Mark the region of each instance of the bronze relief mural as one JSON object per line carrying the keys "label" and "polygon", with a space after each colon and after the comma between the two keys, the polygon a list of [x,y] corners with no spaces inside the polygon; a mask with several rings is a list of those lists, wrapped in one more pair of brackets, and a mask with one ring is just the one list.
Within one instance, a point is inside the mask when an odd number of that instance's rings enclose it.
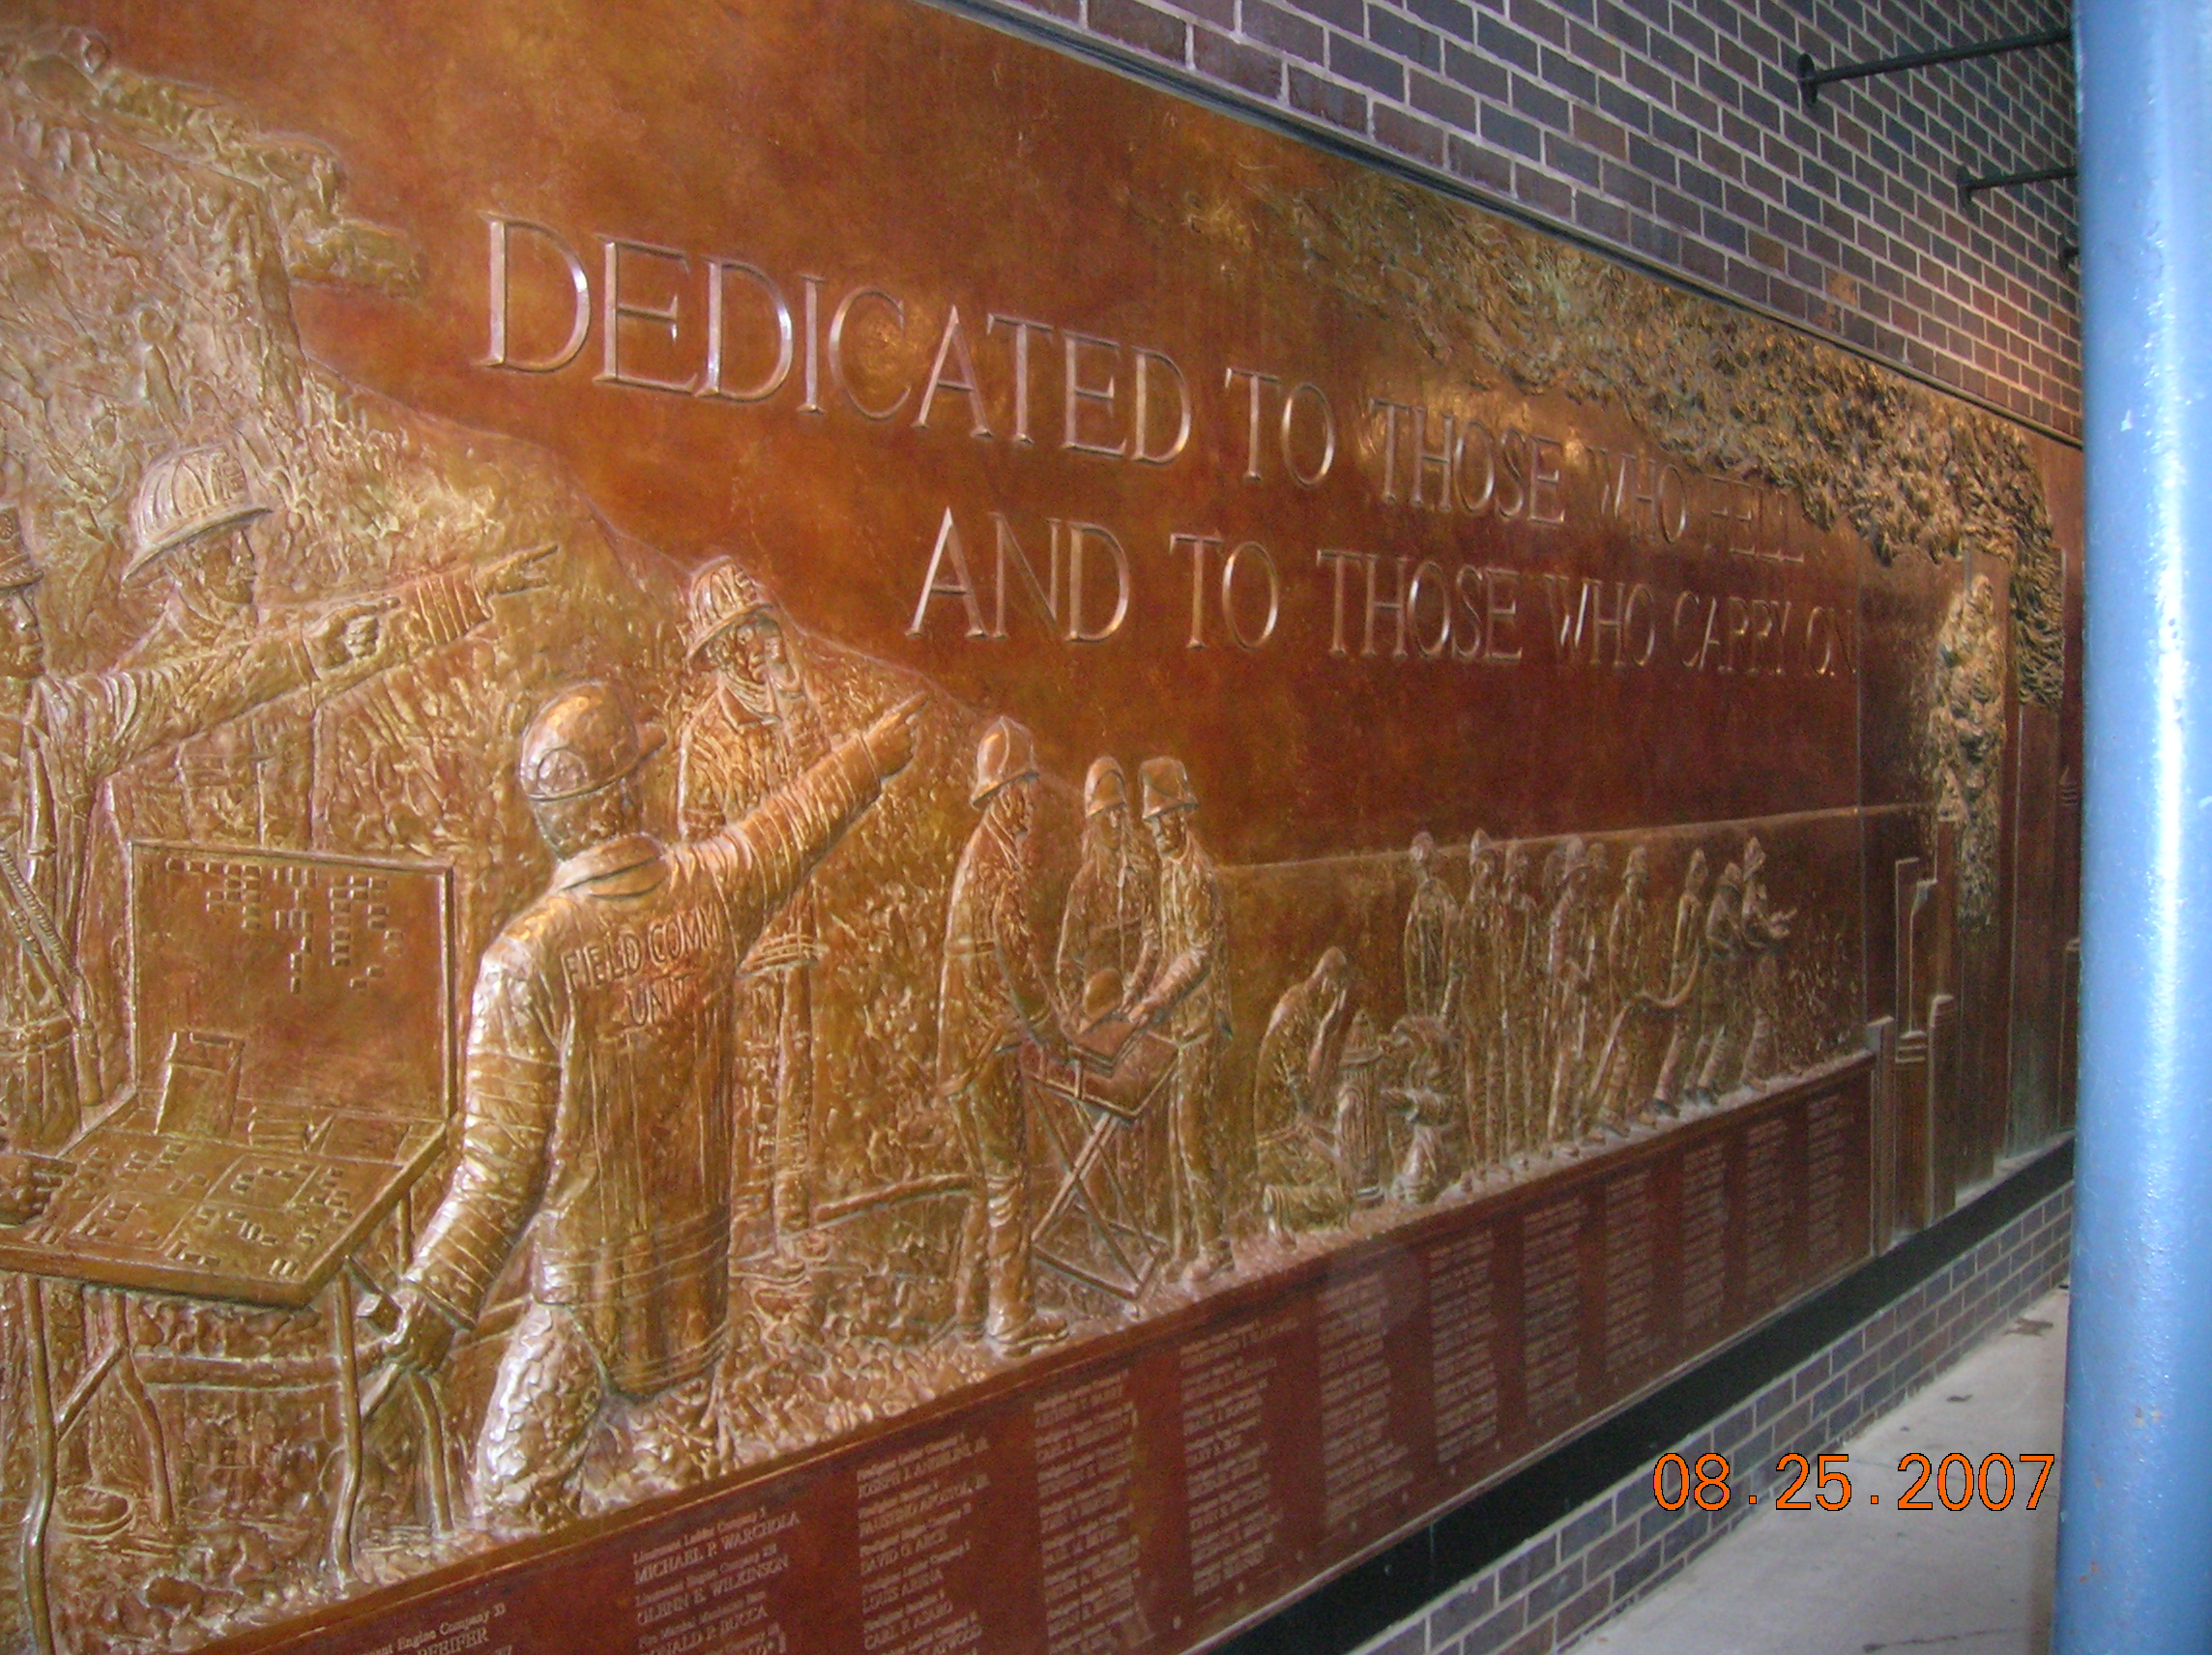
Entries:
{"label": "bronze relief mural", "polygon": [[2060,1104],[2012,1063],[2016,957],[2062,954],[2069,908],[2014,873],[2019,799],[2057,795],[2066,579],[2036,451],[2003,423],[1776,328],[1017,41],[898,0],[830,5],[138,8],[22,5],[0,20],[0,1649],[1193,1649],[1452,1502],[1922,1222]]}

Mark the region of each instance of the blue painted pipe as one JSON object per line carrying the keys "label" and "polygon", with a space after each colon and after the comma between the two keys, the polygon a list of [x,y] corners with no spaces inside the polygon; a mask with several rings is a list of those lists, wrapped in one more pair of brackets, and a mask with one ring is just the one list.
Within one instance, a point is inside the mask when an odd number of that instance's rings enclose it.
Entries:
{"label": "blue painted pipe", "polygon": [[2086,474],[2085,824],[2079,1129],[2071,1329],[2053,1650],[2060,1655],[2203,1655],[2212,1650],[2212,0],[2076,0]]}

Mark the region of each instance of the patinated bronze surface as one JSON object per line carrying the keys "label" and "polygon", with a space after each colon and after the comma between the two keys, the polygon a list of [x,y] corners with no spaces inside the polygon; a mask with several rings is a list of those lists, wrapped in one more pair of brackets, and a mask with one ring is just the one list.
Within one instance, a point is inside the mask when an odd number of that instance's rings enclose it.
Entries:
{"label": "patinated bronze surface", "polygon": [[0,1649],[1163,1651],[1193,1649],[1405,1530],[1919,1224],[2068,1117],[2077,713],[2073,459],[1902,378],[1402,184],[906,0],[189,7],[41,0],[0,26]]}

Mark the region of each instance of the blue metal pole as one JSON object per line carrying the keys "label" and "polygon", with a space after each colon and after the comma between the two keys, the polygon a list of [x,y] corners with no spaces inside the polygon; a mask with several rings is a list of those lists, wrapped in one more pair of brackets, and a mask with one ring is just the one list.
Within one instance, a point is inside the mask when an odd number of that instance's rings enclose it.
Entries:
{"label": "blue metal pole", "polygon": [[2081,1076],[2071,1329],[2053,1650],[2060,1655],[2203,1655],[2212,1650],[2212,0],[2078,0],[2076,11],[2087,490],[2085,798]]}

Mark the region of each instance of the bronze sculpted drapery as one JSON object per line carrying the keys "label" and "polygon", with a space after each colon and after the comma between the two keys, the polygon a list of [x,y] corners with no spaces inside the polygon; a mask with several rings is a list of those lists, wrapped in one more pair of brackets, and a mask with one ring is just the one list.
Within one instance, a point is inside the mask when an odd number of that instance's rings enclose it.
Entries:
{"label": "bronze sculpted drapery", "polygon": [[334,0],[225,12],[40,0],[0,26],[0,1650],[156,1649],[316,1638],[334,1648],[1187,1649],[1299,1588],[1827,1278],[2061,1118],[2064,883],[2022,871],[2069,822],[2064,460],[1883,370],[1253,129],[917,6],[463,7],[410,19]]}

